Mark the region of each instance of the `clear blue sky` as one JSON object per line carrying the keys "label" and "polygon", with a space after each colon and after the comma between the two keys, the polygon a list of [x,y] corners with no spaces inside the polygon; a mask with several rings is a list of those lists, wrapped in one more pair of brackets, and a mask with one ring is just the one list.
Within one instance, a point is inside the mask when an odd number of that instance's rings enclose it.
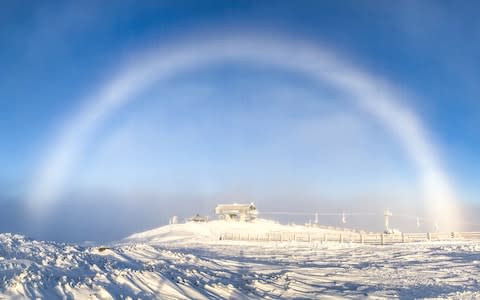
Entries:
{"label": "clear blue sky", "polygon": [[[431,135],[448,173],[465,202],[480,204],[477,182],[480,175],[480,159],[476,153],[480,145],[480,42],[479,4],[474,1],[404,1],[400,2],[370,1],[144,1],[119,1],[107,4],[90,1],[62,3],[33,3],[26,1],[5,1],[0,4],[0,204],[3,213],[12,216],[0,222],[0,231],[16,231],[56,239],[110,239],[138,229],[161,224],[174,210],[145,217],[143,222],[123,227],[110,234],[103,223],[103,233],[69,224],[64,210],[86,212],[96,208],[94,204],[79,205],[97,197],[117,203],[132,193],[148,194],[142,205],[173,203],[159,198],[182,198],[182,208],[189,207],[188,213],[195,212],[195,200],[204,199],[198,210],[209,213],[211,203],[234,194],[264,200],[265,206],[280,194],[308,198],[345,198],[391,190],[395,194],[415,194],[415,171],[396,141],[376,122],[350,106],[334,91],[314,85],[302,76],[278,70],[234,63],[227,65],[207,67],[150,87],[141,94],[139,100],[123,109],[105,123],[89,144],[68,185],[78,202],[58,208],[58,224],[66,224],[81,233],[67,234],[58,230],[46,229],[44,233],[34,231],[14,220],[24,212],[21,208],[35,169],[50,146],[50,140],[81,105],[82,99],[107,80],[124,61],[151,45],[166,45],[177,38],[197,32],[212,32],[227,36],[236,32],[266,32],[324,46],[338,53],[370,73],[382,78],[413,95],[405,104],[415,112]],[[129,205],[104,205],[102,211],[107,221],[127,214]],[[305,209],[313,209],[316,200],[305,200]]]}

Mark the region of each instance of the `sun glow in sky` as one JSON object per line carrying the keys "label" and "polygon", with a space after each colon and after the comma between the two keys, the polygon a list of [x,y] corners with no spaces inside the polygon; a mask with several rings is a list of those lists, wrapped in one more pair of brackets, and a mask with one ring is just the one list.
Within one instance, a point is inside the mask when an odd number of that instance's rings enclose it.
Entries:
{"label": "sun glow in sky", "polygon": [[[59,240],[114,239],[135,231],[163,224],[173,214],[186,217],[199,212],[211,215],[214,203],[231,201],[256,202],[260,210],[313,211],[363,211],[380,213],[388,207],[403,214],[427,216],[424,203],[443,203],[441,197],[451,197],[460,206],[476,206],[478,197],[475,180],[479,176],[475,151],[479,141],[474,128],[478,127],[478,57],[469,40],[480,34],[478,22],[467,8],[456,8],[453,12],[443,4],[432,2],[406,2],[393,9],[380,2],[368,1],[361,7],[350,1],[341,6],[333,2],[295,4],[286,2],[266,3],[242,2],[177,4],[168,2],[135,4],[126,1],[113,7],[90,3],[24,7],[16,4],[2,4],[0,38],[0,137],[0,202],[2,217],[0,231],[15,231]],[[91,121],[79,122],[98,92],[124,71],[142,64],[155,71],[153,76],[127,78],[135,83],[136,92],[126,96],[123,104],[103,115],[87,114]],[[343,88],[309,75],[320,62],[311,59],[305,46],[327,51],[332,59],[322,65],[331,67],[324,74],[351,74],[331,82],[345,81]],[[234,36],[240,36],[247,53],[212,63],[190,58],[223,56],[235,42]],[[398,114],[388,114],[388,103],[374,97],[385,95],[383,83],[393,88]],[[361,97],[375,100],[368,109],[356,104],[359,97],[346,92],[347,86],[353,90],[375,92]],[[180,41],[186,40],[191,69],[182,65]],[[172,68],[166,78],[157,78],[156,61]],[[32,198],[35,212],[48,206],[48,216],[28,222],[32,214]],[[111,94],[127,92],[132,84],[120,80]],[[381,217],[378,224],[358,219],[355,226],[381,226]],[[375,82],[375,89],[358,86],[359,82]],[[425,185],[435,202],[425,202]],[[252,41],[276,41],[262,46]],[[213,39],[219,47],[207,48]]]}

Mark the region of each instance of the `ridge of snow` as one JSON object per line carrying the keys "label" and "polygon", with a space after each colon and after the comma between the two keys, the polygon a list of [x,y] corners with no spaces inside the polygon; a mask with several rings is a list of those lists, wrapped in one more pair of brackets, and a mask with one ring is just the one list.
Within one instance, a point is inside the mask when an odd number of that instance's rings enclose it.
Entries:
{"label": "ridge of snow", "polygon": [[173,224],[164,226],[143,232],[134,234],[129,236],[122,241],[127,242],[158,243],[187,241],[204,242],[218,240],[221,234],[227,232],[246,232],[265,233],[279,231],[291,231],[300,229],[305,230],[306,226],[289,226],[280,224],[270,220],[259,219],[252,222],[232,222],[221,220],[217,220],[206,222],[190,222],[178,224]]}

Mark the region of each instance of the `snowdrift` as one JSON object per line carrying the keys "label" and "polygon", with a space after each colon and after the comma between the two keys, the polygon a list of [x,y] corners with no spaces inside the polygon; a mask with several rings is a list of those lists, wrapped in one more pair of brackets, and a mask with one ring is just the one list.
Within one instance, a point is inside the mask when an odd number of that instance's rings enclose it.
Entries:
{"label": "snowdrift", "polygon": [[449,242],[411,243],[382,246],[330,243],[253,242],[217,240],[223,232],[241,231],[270,232],[281,231],[320,230],[302,226],[287,226],[268,221],[260,220],[255,223],[239,223],[219,221],[170,225],[132,235],[117,243],[100,247],[88,247],[32,240],[20,235],[0,234],[0,299],[23,299],[27,298],[62,299],[273,299],[360,298],[445,298],[470,299],[480,297],[479,281],[480,273],[480,244],[476,242]]}

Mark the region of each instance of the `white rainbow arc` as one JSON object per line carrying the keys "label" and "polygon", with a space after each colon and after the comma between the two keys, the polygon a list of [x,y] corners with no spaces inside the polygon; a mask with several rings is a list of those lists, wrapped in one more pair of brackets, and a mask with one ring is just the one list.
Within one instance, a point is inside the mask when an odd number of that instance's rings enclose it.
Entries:
{"label": "white rainbow arc", "polygon": [[144,52],[132,63],[128,64],[110,81],[96,93],[84,100],[86,106],[66,125],[36,173],[28,196],[31,211],[39,214],[48,210],[61,194],[68,176],[92,134],[98,126],[118,109],[133,99],[136,94],[154,82],[167,79],[177,74],[208,65],[231,61],[236,62],[259,63],[278,67],[307,75],[313,80],[330,85],[334,88],[342,91],[356,105],[373,116],[394,134],[419,170],[425,195],[425,202],[430,217],[436,218],[444,229],[459,229],[460,212],[457,207],[457,199],[451,184],[439,161],[434,145],[430,140],[418,117],[401,100],[400,92],[384,81],[374,77],[354,66],[345,62],[342,58],[322,47],[290,39],[277,39],[248,35],[240,35],[235,37],[205,37],[179,42],[167,47],[161,47]]}

